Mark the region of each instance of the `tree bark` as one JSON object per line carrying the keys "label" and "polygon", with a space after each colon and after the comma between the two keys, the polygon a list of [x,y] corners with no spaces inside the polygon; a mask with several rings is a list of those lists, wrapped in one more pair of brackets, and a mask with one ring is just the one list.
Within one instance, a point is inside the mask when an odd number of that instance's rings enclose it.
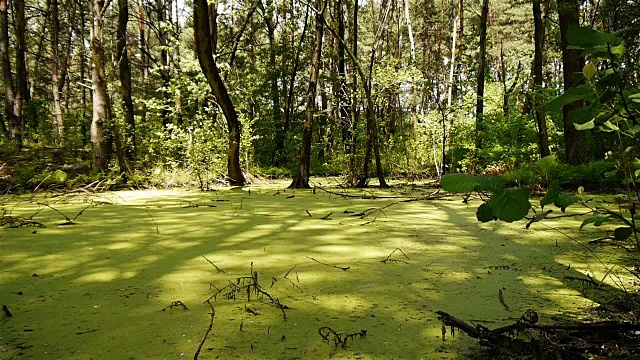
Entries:
{"label": "tree bark", "polygon": [[21,128],[24,121],[24,107],[30,103],[30,97],[27,80],[26,59],[26,48],[25,35],[27,31],[25,17],[25,6],[24,1],[13,1],[15,21],[16,53],[16,85],[15,112],[17,119],[18,132],[15,141],[19,149],[22,145],[22,135]]}
{"label": "tree bark", "polygon": [[484,101],[484,90],[486,59],[487,26],[489,4],[489,0],[483,0],[480,22],[480,45],[478,64],[477,80],[476,119],[475,125],[476,135],[476,151],[483,149],[483,141],[485,130],[485,126],[483,117]]}
{"label": "tree bark", "polygon": [[132,98],[132,94],[131,73],[128,55],[127,42],[127,28],[129,12],[128,0],[118,0],[118,11],[117,49],[119,69],[120,91],[122,99],[122,108],[124,116],[125,128],[125,135],[124,139],[125,145],[125,156],[130,161],[134,159],[136,146],[135,127],[134,110]]}
{"label": "tree bark", "polygon": [[[13,76],[11,70],[11,64],[9,50],[9,36],[8,7],[7,0],[0,0],[0,52],[3,80],[5,89],[4,108],[4,115],[7,121],[9,137],[17,146],[21,146],[21,140],[19,119],[15,112],[15,94],[13,86]],[[2,127],[4,128],[4,122]]]}
{"label": "tree bark", "polygon": [[[564,88],[565,91],[580,84],[574,77],[574,73],[581,72],[584,65],[584,57],[579,49],[569,49],[568,36],[567,38],[569,26],[579,26],[579,2],[576,0],[558,0],[558,9],[560,29],[563,68]],[[562,109],[564,129],[565,151],[566,161],[572,165],[582,164],[588,162],[588,155],[586,139],[586,132],[582,131],[577,131],[569,118],[569,113],[582,106],[582,102],[577,101],[573,103],[565,106]]]}
{"label": "tree bark", "polygon": [[[141,76],[143,91],[146,91],[148,83],[148,76],[149,68],[147,56],[148,48],[147,50],[145,15],[143,0],[137,0],[138,26],[138,37],[139,35],[138,43],[140,54],[140,64]],[[146,115],[147,111],[146,104],[143,100],[140,104],[140,122],[144,124],[146,121]]]}
{"label": "tree bark", "polygon": [[546,115],[543,109],[541,108],[542,104],[543,74],[543,60],[544,38],[544,30],[541,11],[540,0],[533,0],[532,6],[534,21],[534,66],[533,71],[534,77],[533,81],[534,87],[533,99],[534,103],[539,149],[541,158],[550,155],[549,142],[547,128]]}
{"label": "tree bark", "polygon": [[64,146],[64,119],[61,105],[60,94],[60,81],[58,72],[60,60],[59,51],[59,37],[60,29],[58,0],[50,0],[51,19],[52,23],[50,36],[51,46],[50,52],[51,56],[51,87],[54,110],[54,124],[55,138],[57,146],[60,147]]}
{"label": "tree bark", "polygon": [[168,36],[166,28],[166,8],[163,0],[156,0],[156,9],[158,45],[160,46],[160,76],[162,80],[162,86],[161,90],[162,98],[164,101],[161,114],[162,120],[162,125],[165,130],[170,123],[168,104],[166,103],[170,98],[169,88],[170,82],[169,66],[168,43]]}
{"label": "tree bark", "polygon": [[245,179],[240,167],[240,144],[241,126],[234,106],[229,95],[226,87],[221,77],[212,54],[212,48],[210,26],[209,21],[207,0],[196,0],[194,3],[194,29],[196,53],[202,70],[218,102],[226,120],[229,134],[228,175],[231,184],[236,185],[244,185]]}
{"label": "tree bark", "polygon": [[302,144],[297,171],[290,188],[309,188],[311,146],[317,87],[320,65],[324,27],[324,6],[322,0],[316,0],[316,7],[315,44],[311,64],[312,68],[307,93],[306,116],[303,132]]}
{"label": "tree bark", "polygon": [[92,160],[92,168],[97,171],[103,171],[107,170],[112,151],[112,147],[110,130],[111,122],[111,105],[106,83],[104,67],[106,63],[105,50],[103,44],[103,36],[105,4],[105,0],[92,0],[92,7],[93,23],[91,35],[92,80],[93,106],[93,116],[91,126]]}

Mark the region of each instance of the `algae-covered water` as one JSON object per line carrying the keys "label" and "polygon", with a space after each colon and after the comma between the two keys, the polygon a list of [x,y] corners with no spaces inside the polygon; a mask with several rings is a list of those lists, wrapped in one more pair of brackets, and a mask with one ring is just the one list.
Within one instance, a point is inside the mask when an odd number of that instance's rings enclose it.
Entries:
{"label": "algae-covered water", "polygon": [[[491,328],[515,322],[528,308],[538,311],[541,321],[552,322],[579,316],[594,305],[593,298],[580,282],[565,280],[566,276],[617,279],[594,256],[567,236],[586,242],[578,231],[579,218],[552,222],[556,230],[536,223],[528,231],[522,223],[480,223],[474,218],[479,199],[464,205],[460,197],[404,202],[391,198],[362,199],[337,196],[324,191],[285,191],[286,183],[211,191],[121,191],[113,193],[6,197],[0,205],[11,216],[31,217],[45,226],[0,229],[0,301],[14,316],[0,315],[0,359],[192,359],[211,321],[211,309],[205,300],[238,277],[250,277],[252,265],[262,289],[289,309],[276,308],[267,298],[247,300],[246,291],[233,300],[220,295],[210,302],[216,310],[212,330],[199,355],[200,359],[321,359],[330,357],[356,359],[432,359],[465,358],[476,349],[475,342],[462,333],[442,340],[442,327],[433,311],[442,310],[466,321],[478,323]],[[367,332],[347,342],[346,349],[324,341],[317,331],[323,326],[344,334]],[[430,192],[422,188],[400,187],[374,194],[409,198]],[[618,250],[595,248],[595,252],[608,267],[618,258]],[[393,204],[364,218],[352,215]],[[83,209],[73,225],[63,225],[66,216],[72,219]],[[396,249],[390,259],[398,261],[380,262]],[[499,289],[503,294],[504,306],[499,299]]]}

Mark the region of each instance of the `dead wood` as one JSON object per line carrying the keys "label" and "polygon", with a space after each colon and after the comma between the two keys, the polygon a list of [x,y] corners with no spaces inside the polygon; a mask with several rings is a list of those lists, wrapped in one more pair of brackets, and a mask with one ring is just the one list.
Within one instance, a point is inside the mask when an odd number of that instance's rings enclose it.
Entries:
{"label": "dead wood", "polygon": [[350,269],[350,267],[341,267],[336,265],[330,264],[325,263],[320,261],[316,259],[311,257],[307,257],[307,258],[316,262],[323,265],[336,268],[341,270],[346,271]]}
{"label": "dead wood", "polygon": [[202,257],[213,266],[214,266],[214,268],[219,272],[224,273],[226,272],[217,266],[211,261],[203,255],[201,253],[201,257]]}
{"label": "dead wood", "polygon": [[[616,339],[621,341],[637,335],[640,330],[640,324],[628,322],[605,321],[588,323],[582,322],[558,323],[548,323],[538,322],[538,315],[534,310],[529,310],[515,323],[491,330],[479,324],[470,324],[442,311],[436,311],[438,318],[442,323],[442,335],[444,340],[446,333],[446,328],[450,326],[452,337],[456,328],[472,337],[480,340],[482,344],[511,355],[520,354],[537,354],[545,358],[550,355],[562,353],[577,355],[572,358],[586,358],[587,352],[596,353],[603,351]],[[518,338],[517,334],[528,330],[536,330],[540,334],[537,338],[533,332],[528,335],[533,339],[527,342]]]}
{"label": "dead wood", "polygon": [[213,306],[209,300],[205,302],[210,306],[211,310],[211,317],[209,325],[207,330],[194,355],[194,360],[198,360],[199,355],[203,346],[207,339],[213,327],[214,323],[215,314],[215,310]]}
{"label": "dead wood", "polygon": [[160,311],[164,311],[169,310],[175,307],[178,307],[183,308],[183,309],[188,311],[188,309],[184,303],[183,303],[179,300],[172,302],[171,304],[160,310]]}
{"label": "dead wood", "polygon": [[348,340],[352,340],[356,337],[366,337],[367,330],[361,330],[360,332],[348,334],[338,333],[330,327],[324,326],[318,329],[318,334],[328,343],[333,342],[336,348],[339,344],[345,350],[347,345]]}
{"label": "dead wood", "polygon": [[396,262],[396,263],[400,262],[404,263],[408,263],[408,262],[403,260],[391,259],[391,257],[396,251],[400,251],[404,257],[408,260],[409,260],[408,256],[404,253],[404,251],[399,248],[396,248],[388,255],[386,259],[379,261],[383,263],[392,262]]}

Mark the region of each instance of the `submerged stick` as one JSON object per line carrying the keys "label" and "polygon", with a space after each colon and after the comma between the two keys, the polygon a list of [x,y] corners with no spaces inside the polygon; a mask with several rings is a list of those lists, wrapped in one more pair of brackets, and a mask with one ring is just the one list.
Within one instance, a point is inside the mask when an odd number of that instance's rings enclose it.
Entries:
{"label": "submerged stick", "polygon": [[320,261],[316,259],[311,257],[306,257],[309,259],[319,263],[323,265],[336,268],[341,270],[346,271],[350,269],[350,267],[341,267],[336,265],[330,264],[325,263]]}
{"label": "submerged stick", "polygon": [[225,271],[221,269],[217,266],[211,261],[203,255],[201,254],[199,255],[202,257],[213,266],[214,266],[217,271],[220,272],[225,273]]}
{"label": "submerged stick", "polygon": [[203,346],[207,339],[213,327],[215,315],[215,310],[213,306],[209,300],[206,301],[209,306],[210,306],[211,310],[211,316],[210,323],[207,330],[194,355],[194,360],[198,360],[199,355]]}

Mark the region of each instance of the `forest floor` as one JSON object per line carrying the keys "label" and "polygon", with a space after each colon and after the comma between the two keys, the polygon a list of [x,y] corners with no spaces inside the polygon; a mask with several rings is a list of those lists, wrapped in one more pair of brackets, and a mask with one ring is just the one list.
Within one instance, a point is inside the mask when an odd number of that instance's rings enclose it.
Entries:
{"label": "forest floor", "polygon": [[[441,310],[467,321],[493,328],[516,322],[528,308],[536,310],[542,322],[589,321],[601,301],[623,294],[619,284],[633,288],[633,278],[619,265],[625,262],[626,251],[611,247],[595,247],[593,255],[583,246],[588,240],[603,234],[579,232],[580,218],[567,218],[525,229],[525,223],[479,223],[474,216],[480,199],[465,204],[460,197],[400,202],[434,193],[426,186],[396,184],[391,190],[347,190],[351,198],[320,190],[285,190],[288,181],[253,186],[221,189],[207,192],[181,190],[54,193],[5,197],[0,202],[6,216],[42,225],[0,229],[0,301],[13,316],[0,315],[0,359],[192,359],[211,323],[211,307],[205,302],[210,296],[215,315],[211,332],[202,347],[198,359],[318,359],[322,358],[369,359],[446,359],[475,357],[480,349],[474,340],[462,333],[443,341],[442,326],[435,312]],[[330,179],[314,179],[316,184],[336,193],[344,191]],[[333,332],[356,335],[343,346],[335,346]],[[572,279],[591,276],[609,285],[599,288]]]}

